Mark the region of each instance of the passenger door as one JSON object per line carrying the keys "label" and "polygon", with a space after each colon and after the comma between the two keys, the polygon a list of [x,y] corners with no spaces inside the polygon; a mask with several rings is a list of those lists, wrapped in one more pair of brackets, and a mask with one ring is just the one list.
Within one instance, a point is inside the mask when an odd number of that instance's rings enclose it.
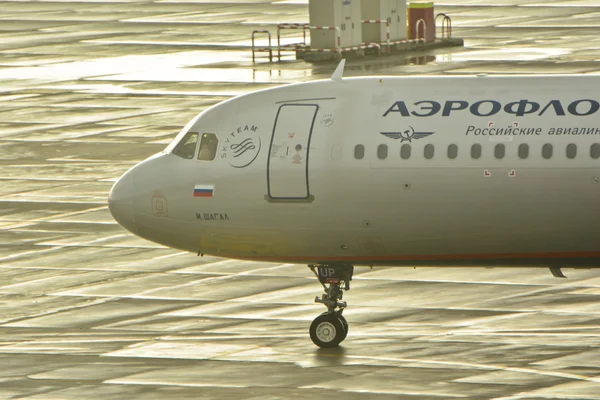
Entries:
{"label": "passenger door", "polygon": [[315,104],[285,104],[280,106],[275,121],[269,149],[269,153],[267,165],[267,176],[268,196],[267,200],[296,201],[300,200],[311,201],[313,198],[310,192],[309,167],[310,148],[311,138],[316,116],[319,106]]}

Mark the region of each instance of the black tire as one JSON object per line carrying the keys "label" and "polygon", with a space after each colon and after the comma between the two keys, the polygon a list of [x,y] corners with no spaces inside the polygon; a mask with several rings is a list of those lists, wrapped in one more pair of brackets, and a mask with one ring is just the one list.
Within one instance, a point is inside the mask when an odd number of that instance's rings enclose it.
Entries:
{"label": "black tire", "polygon": [[[338,318],[341,321],[344,328],[344,333],[341,341],[345,340],[349,331],[349,324],[345,318],[341,313],[340,311],[337,311],[336,314]],[[330,312],[325,312],[320,315],[328,315],[329,313]]]}
{"label": "black tire", "polygon": [[345,340],[349,330],[349,325],[347,321],[344,316],[340,313],[337,313],[337,316],[340,321],[341,321],[344,328],[344,334],[342,338],[342,341]]}
{"label": "black tire", "polygon": [[330,348],[338,346],[345,336],[346,336],[347,332],[341,320],[335,312],[331,314],[327,313],[319,316],[312,322],[309,331],[311,339],[315,345],[321,348]]}

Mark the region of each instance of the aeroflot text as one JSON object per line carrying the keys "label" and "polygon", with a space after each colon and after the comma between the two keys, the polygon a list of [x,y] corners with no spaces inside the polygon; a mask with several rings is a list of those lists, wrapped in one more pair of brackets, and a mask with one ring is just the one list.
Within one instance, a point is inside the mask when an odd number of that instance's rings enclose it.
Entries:
{"label": "aeroflot text", "polygon": [[576,116],[587,116],[595,114],[600,108],[600,103],[592,99],[580,99],[564,104],[559,100],[551,100],[545,104],[527,100],[514,101],[504,104],[495,100],[482,100],[472,103],[461,100],[449,100],[442,103],[436,101],[426,100],[415,102],[413,105],[407,104],[403,101],[397,101],[382,115],[385,117],[392,113],[398,113],[404,117],[416,116],[417,117],[428,117],[436,115],[441,111],[441,116],[449,116],[454,112],[468,110],[472,115],[480,117],[487,117],[495,115],[501,112],[515,116],[535,115],[541,116],[548,112],[549,115],[564,116],[568,114]]}

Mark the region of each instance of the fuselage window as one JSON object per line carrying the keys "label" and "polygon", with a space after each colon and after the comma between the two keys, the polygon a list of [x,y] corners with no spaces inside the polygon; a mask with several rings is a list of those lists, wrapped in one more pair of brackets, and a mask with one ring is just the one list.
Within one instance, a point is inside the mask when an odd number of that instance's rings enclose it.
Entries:
{"label": "fuselage window", "polygon": [[497,159],[503,159],[505,155],[506,149],[504,144],[496,144],[495,148],[494,149],[494,154]]}
{"label": "fuselage window", "polygon": [[[212,133],[204,133],[201,138],[200,147],[198,155],[198,160],[207,161],[211,161],[215,159],[216,154],[218,146],[218,139],[216,135]],[[233,151],[235,155],[235,150],[233,150]]]}
{"label": "fuselage window", "polygon": [[471,157],[474,159],[478,159],[481,157],[482,153],[482,146],[479,144],[473,144],[471,148]]}
{"label": "fuselage window", "polygon": [[427,159],[432,159],[434,156],[434,146],[431,144],[427,144],[424,148],[424,157]]}
{"label": "fuselage window", "polygon": [[518,148],[518,155],[520,159],[524,159],[528,158],[529,154],[529,145],[527,144],[520,144]]}
{"label": "fuselage window", "polygon": [[449,159],[454,159],[457,157],[458,153],[458,146],[454,144],[452,144],[448,146],[447,154]]}
{"label": "fuselage window", "polygon": [[600,158],[600,145],[599,143],[595,143],[591,146],[590,151],[590,155],[593,159],[597,159]]}
{"label": "fuselage window", "polygon": [[364,158],[365,150],[364,146],[359,144],[360,145],[356,145],[354,151],[354,155],[355,159],[360,160]]}
{"label": "fuselage window", "polygon": [[198,133],[192,132],[188,132],[184,137],[177,145],[171,153],[182,158],[187,159],[192,159],[194,156],[198,139]]}
{"label": "fuselage window", "polygon": [[545,159],[549,159],[552,157],[553,153],[553,148],[552,144],[547,144],[549,143],[542,145],[542,157]]}
{"label": "fuselage window", "polygon": [[384,144],[380,145],[379,145],[377,149],[377,157],[382,160],[387,158],[388,154],[388,146]]}
{"label": "fuselage window", "polygon": [[401,158],[405,160],[410,158],[411,154],[411,145],[409,144],[402,144],[400,152]]}
{"label": "fuselage window", "polygon": [[566,154],[567,158],[572,159],[573,159],[576,157],[577,153],[577,148],[576,144],[570,143],[566,148]]}

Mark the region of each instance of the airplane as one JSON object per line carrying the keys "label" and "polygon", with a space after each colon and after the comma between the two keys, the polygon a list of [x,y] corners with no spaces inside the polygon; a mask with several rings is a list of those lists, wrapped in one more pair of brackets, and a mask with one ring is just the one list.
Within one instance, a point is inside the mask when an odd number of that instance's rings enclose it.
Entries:
{"label": "airplane", "polygon": [[324,294],[315,300],[328,308],[312,322],[309,331],[313,343],[323,348],[339,346],[348,333],[343,295],[350,287],[354,266],[532,266],[549,268],[555,277],[565,277],[561,268],[596,268],[600,266],[600,99],[597,93],[600,77],[587,75],[525,76],[378,76],[343,78],[344,59],[330,79],[291,84],[238,96],[206,109],[189,122],[164,150],[137,164],[117,180],[110,192],[108,202],[113,219],[133,234],[171,248],[241,260],[308,264],[324,288]]}

